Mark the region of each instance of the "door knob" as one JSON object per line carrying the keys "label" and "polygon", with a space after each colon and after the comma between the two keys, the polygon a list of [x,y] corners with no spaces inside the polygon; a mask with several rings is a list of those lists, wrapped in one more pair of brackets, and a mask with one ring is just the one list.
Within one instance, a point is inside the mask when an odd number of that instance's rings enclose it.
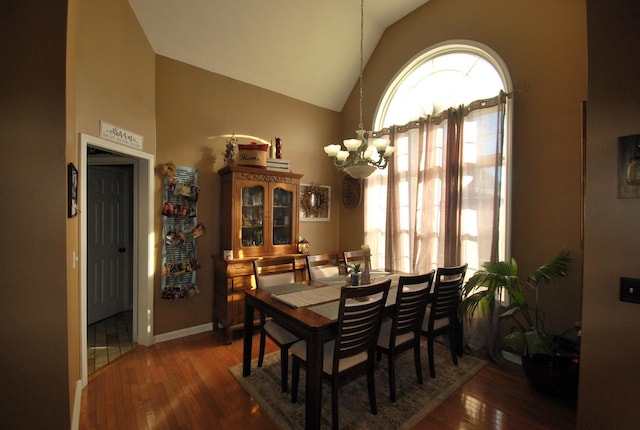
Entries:
{"label": "door knob", "polygon": [[127,250],[126,249],[125,247],[121,247],[117,250],[121,253],[123,253]]}

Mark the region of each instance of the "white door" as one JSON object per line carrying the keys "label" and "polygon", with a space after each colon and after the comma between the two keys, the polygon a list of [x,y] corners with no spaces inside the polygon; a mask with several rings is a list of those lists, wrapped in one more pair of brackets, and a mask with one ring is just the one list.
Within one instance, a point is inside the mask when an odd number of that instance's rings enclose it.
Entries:
{"label": "white door", "polygon": [[131,262],[132,258],[131,213],[131,169],[126,166],[96,166],[88,166],[87,185],[87,323],[90,324],[132,308]]}

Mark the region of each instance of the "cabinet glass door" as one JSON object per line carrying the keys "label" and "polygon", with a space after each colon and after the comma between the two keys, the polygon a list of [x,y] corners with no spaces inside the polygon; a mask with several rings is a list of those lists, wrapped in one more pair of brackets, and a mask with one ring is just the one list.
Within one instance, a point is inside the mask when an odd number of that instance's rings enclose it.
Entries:
{"label": "cabinet glass door", "polygon": [[264,244],[264,232],[263,228],[264,214],[265,190],[263,186],[255,186],[251,187],[242,187],[242,247],[262,247]]}
{"label": "cabinet glass door", "polygon": [[272,245],[288,245],[292,244],[292,226],[293,218],[292,216],[293,192],[283,188],[277,187],[273,189],[273,218]]}

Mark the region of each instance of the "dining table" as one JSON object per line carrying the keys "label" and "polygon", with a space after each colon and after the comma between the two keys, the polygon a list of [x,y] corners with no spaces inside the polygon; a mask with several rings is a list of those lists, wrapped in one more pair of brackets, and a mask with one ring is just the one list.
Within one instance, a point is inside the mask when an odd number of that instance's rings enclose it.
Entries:
{"label": "dining table", "polygon": [[[261,311],[280,325],[307,342],[307,354],[305,400],[305,429],[319,429],[321,421],[323,352],[324,343],[334,338],[337,332],[337,321],[341,288],[347,284],[345,276],[342,283],[339,279],[306,281],[249,290],[245,291],[243,354],[243,376],[247,377],[251,374],[252,342],[254,321],[254,311]],[[377,283],[391,278],[391,285],[384,313],[391,312],[394,308],[399,275],[386,272],[372,272],[371,283]]]}

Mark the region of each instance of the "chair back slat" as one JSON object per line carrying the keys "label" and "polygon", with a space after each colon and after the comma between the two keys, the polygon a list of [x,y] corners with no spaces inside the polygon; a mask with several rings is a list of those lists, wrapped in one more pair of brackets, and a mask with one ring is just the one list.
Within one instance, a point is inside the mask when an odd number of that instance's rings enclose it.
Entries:
{"label": "chair back slat", "polygon": [[254,273],[257,288],[262,288],[277,285],[295,282],[295,259],[292,257],[275,257],[255,260],[253,261]]}
{"label": "chair back slat", "polygon": [[457,312],[457,308],[460,301],[461,290],[463,285],[467,267],[467,264],[459,266],[438,268],[435,276],[434,287],[434,301],[431,306],[430,317],[430,323],[438,319],[446,318]]}
{"label": "chair back slat", "polygon": [[364,251],[362,250],[357,250],[353,251],[344,251],[344,257],[345,263],[351,265],[359,263],[362,264],[364,263]]}
{"label": "chair back slat", "polygon": [[380,327],[381,317],[386,301],[391,281],[389,279],[379,283],[358,287],[342,287],[341,292],[338,321],[338,331],[335,343],[333,370],[337,373],[340,360],[371,350],[375,347]]}
{"label": "chair back slat", "polygon": [[431,293],[435,271],[433,269],[430,273],[412,276],[400,276],[399,281],[396,302],[396,311],[391,330],[393,342],[396,336],[411,332],[418,334],[423,321],[428,300]]}
{"label": "chair back slat", "polygon": [[306,258],[309,280],[315,280],[329,277],[338,276],[340,271],[339,260],[337,253],[333,254],[325,254],[307,255]]}

